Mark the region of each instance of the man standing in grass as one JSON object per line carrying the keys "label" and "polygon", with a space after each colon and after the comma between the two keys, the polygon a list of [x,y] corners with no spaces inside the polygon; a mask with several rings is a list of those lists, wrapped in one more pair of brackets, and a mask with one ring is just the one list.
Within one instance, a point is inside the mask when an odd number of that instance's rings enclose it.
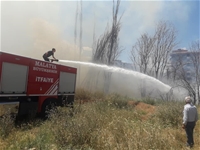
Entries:
{"label": "man standing in grass", "polygon": [[183,123],[182,128],[185,129],[187,137],[187,146],[193,147],[194,144],[193,133],[194,128],[198,119],[198,114],[196,106],[192,104],[192,101],[190,96],[186,96],[188,97],[185,97],[185,103],[186,103],[184,107],[183,114]]}

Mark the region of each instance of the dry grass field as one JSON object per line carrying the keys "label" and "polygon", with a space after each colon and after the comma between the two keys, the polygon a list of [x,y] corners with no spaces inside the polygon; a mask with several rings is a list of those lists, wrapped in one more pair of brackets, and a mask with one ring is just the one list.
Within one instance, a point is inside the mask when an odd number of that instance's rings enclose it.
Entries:
{"label": "dry grass field", "polygon": [[[185,131],[181,128],[182,118],[182,111],[184,103],[175,101],[161,102],[154,102],[151,100],[132,100],[128,98],[121,97],[118,95],[110,95],[106,96],[100,93],[92,93],[82,90],[76,92],[77,94],[75,104],[73,109],[65,108],[58,108],[57,110],[53,110],[48,120],[44,121],[37,119],[18,125],[15,125],[13,119],[8,117],[0,119],[0,149],[5,150],[65,150],[69,149],[84,150],[184,150],[188,149],[186,146],[186,138]],[[200,121],[198,121],[194,132],[195,144],[193,150],[200,150]],[[200,113],[200,107],[198,107],[199,115]]]}

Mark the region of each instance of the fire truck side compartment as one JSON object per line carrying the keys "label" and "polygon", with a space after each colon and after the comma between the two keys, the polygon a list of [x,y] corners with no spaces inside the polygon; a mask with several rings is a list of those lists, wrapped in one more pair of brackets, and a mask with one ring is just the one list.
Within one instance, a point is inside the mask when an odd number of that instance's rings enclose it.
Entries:
{"label": "fire truck side compartment", "polygon": [[75,86],[76,82],[75,84],[76,78],[76,74],[64,72],[60,72],[59,88],[59,91],[57,91],[61,94],[68,93],[75,93]]}
{"label": "fire truck side compartment", "polygon": [[3,62],[2,67],[2,73],[0,91],[3,93],[9,94],[10,93],[19,93],[23,94],[26,93],[27,78],[28,74],[28,66],[20,65],[11,63]]}

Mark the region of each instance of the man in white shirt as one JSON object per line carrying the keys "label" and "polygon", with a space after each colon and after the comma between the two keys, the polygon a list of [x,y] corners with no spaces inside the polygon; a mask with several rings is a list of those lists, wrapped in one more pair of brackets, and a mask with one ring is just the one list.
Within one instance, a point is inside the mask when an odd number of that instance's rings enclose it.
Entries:
{"label": "man in white shirt", "polygon": [[197,121],[198,121],[198,114],[196,106],[192,104],[192,101],[190,96],[186,96],[188,97],[185,97],[185,103],[186,103],[184,107],[183,114],[183,123],[182,128],[185,129],[187,137],[187,146],[193,147],[194,143],[193,135],[193,131]]}

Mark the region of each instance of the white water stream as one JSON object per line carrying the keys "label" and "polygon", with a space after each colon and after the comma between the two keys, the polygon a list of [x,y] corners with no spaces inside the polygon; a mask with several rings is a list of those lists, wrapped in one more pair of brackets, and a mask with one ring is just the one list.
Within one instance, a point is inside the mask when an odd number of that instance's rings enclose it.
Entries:
{"label": "white water stream", "polygon": [[171,88],[171,87],[156,79],[147,75],[134,71],[121,68],[117,67],[112,67],[105,65],[101,65],[93,63],[87,62],[76,61],[64,60],[59,60],[59,63],[75,67],[78,69],[78,75],[77,80],[78,86],[86,88],[93,91],[99,91],[109,93],[116,93],[125,96],[138,98],[142,96],[147,96],[155,98],[159,98],[165,96],[168,92],[168,95]]}

